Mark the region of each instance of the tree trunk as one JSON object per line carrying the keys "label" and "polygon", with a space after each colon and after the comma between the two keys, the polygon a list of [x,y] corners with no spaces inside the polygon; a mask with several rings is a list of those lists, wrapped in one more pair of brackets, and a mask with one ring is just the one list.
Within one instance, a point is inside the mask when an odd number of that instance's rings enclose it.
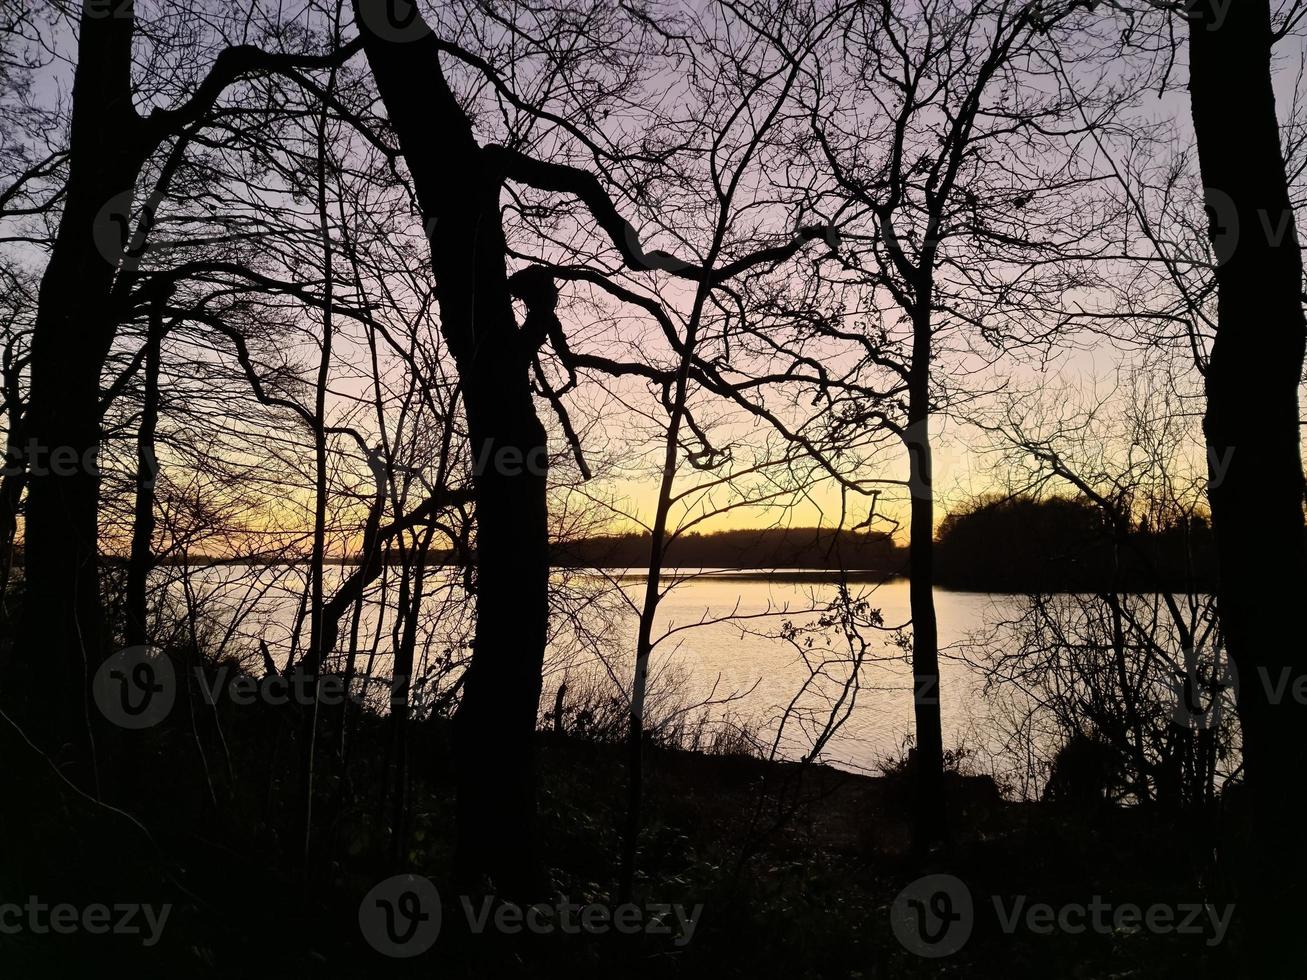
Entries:
{"label": "tree trunk", "polygon": [[428,233],[442,330],[458,368],[470,436],[476,515],[476,629],[473,651],[454,725],[458,800],[457,874],[464,888],[481,888],[488,882],[504,897],[521,896],[537,891],[538,880],[533,839],[535,802],[532,756],[548,615],[548,571],[545,431],[537,418],[529,385],[530,353],[523,350],[508,285],[505,242],[499,206],[502,178],[489,168],[466,115],[444,82],[436,40],[417,15],[407,25],[395,25],[387,0],[355,0],[355,11],[368,60],[410,171]]}
{"label": "tree trunk", "polygon": [[79,765],[91,761],[89,685],[102,653],[97,537],[99,477],[95,466],[100,442],[100,376],[112,335],[111,290],[117,265],[115,225],[106,223],[106,204],[125,221],[133,187],[143,161],[140,121],[131,103],[131,55],[133,23],[130,3],[121,4],[113,17],[100,16],[99,5],[87,4],[81,20],[70,129],[69,170],[64,207],[51,255],[40,286],[37,318],[32,338],[29,405],[25,433],[31,447],[25,529],[25,603],[14,656],[16,673],[5,680],[20,692],[29,734],[47,743],[69,744]]}
{"label": "tree trunk", "polygon": [[911,768],[915,784],[914,845],[921,854],[944,839],[946,824],[943,778],[943,757],[937,622],[934,600],[933,481],[929,392],[931,327],[928,314],[915,317],[912,369],[910,373],[907,440],[910,462],[910,606],[913,634],[912,656],[916,742],[915,763]]}
{"label": "tree trunk", "polygon": [[[1293,696],[1295,679],[1303,675],[1301,604],[1307,591],[1298,397],[1304,353],[1302,268],[1281,149],[1270,67],[1272,37],[1268,0],[1239,0],[1218,15],[1197,3],[1190,12],[1190,85],[1193,119],[1218,260],[1218,326],[1206,377],[1207,409],[1204,426],[1212,469],[1209,492],[1220,567],[1218,599],[1222,630],[1240,679],[1239,706],[1255,850],[1241,898],[1258,975],[1301,975],[1305,953],[1296,938],[1305,903],[1300,881],[1306,863],[1300,841],[1307,756],[1307,708]],[[1284,682],[1284,697],[1272,694]]]}
{"label": "tree trunk", "polygon": [[618,902],[629,902],[633,895],[635,871],[642,817],[644,742],[644,723],[649,666],[653,645],[653,624],[661,597],[661,577],[667,537],[668,518],[672,502],[681,426],[684,415],[689,371],[695,344],[695,334],[704,296],[700,290],[687,334],[664,442],[664,460],[653,526],[650,537],[650,553],[644,599],[638,623],[635,664],[629,714],[628,747],[628,786],[627,809],[619,871]]}
{"label": "tree trunk", "polygon": [[155,526],[154,509],[158,465],[155,453],[155,437],[159,408],[159,381],[162,337],[164,332],[160,299],[150,311],[144,366],[144,397],[137,441],[137,469],[135,493],[133,532],[127,574],[127,606],[126,639],[129,646],[149,644],[147,597],[148,576],[153,565],[151,548]]}
{"label": "tree trunk", "polygon": [[[8,602],[20,500],[27,481],[26,462],[22,449],[25,409],[20,383],[21,359],[14,357],[14,340],[4,349],[3,366],[7,420],[7,441],[3,474],[0,478],[0,623],[9,624],[10,612]],[[7,657],[0,657],[0,671],[8,670]]]}

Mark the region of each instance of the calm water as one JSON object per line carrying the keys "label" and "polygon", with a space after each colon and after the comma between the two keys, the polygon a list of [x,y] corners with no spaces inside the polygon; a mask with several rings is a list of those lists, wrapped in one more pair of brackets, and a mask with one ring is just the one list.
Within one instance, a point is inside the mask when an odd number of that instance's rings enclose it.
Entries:
{"label": "calm water", "polygon": [[[722,698],[737,691],[745,696],[718,708],[717,714],[736,714],[768,734],[774,734],[780,719],[816,666],[824,665],[822,675],[794,705],[782,735],[779,754],[790,759],[806,755],[831,714],[832,699],[842,694],[852,666],[848,642],[837,629],[802,634],[794,644],[778,637],[785,620],[801,627],[814,622],[813,608],[827,606],[838,595],[834,585],[782,580],[758,581],[705,577],[679,583],[660,605],[655,632],[732,614],[745,617],[787,609],[788,614],[697,625],[669,637],[655,655],[655,670],[687,675],[692,696]],[[911,668],[893,628],[910,624],[908,583],[900,578],[877,586],[851,586],[852,594],[880,611],[885,629],[859,629],[867,645],[851,710],[821,755],[824,761],[846,768],[869,771],[887,756],[900,754],[904,737],[912,731],[913,697]],[[960,644],[1011,607],[1013,597],[935,590],[941,650],[941,707],[946,748],[965,743],[977,750],[997,750],[980,690],[984,678],[957,656]]]}
{"label": "calm water", "polygon": [[[770,746],[778,736],[777,755],[791,760],[810,754],[833,712],[844,720],[818,757],[834,765],[866,772],[897,753],[913,725],[911,670],[895,629],[910,622],[907,581],[851,586],[852,594],[879,612],[885,629],[861,628],[857,633],[866,644],[855,690],[846,689],[852,662],[849,642],[839,629],[814,630],[820,615],[838,594],[834,584],[788,579],[781,573],[766,580],[740,578],[738,573],[700,573],[677,582],[660,604],[654,636],[674,630],[658,644],[652,661],[649,720],[708,718],[710,729],[744,723]],[[567,599],[552,620],[555,635],[547,658],[543,710],[551,709],[558,683],[568,683],[570,704],[586,690],[617,698],[630,683],[639,604],[643,601],[644,577],[632,574],[603,577],[573,574],[560,581]],[[203,610],[209,638],[204,646],[258,662],[258,640],[264,640],[280,664],[289,656],[306,571],[301,567],[214,566],[192,570],[187,583],[173,582],[170,594]],[[936,590],[941,649],[941,702],[946,748],[965,743],[983,756],[1001,751],[1002,737],[989,719],[978,672],[959,659],[961,643],[1013,607],[1014,597]],[[418,657],[419,669],[465,647],[473,624],[457,587],[437,578],[424,605]],[[370,652],[372,677],[389,677],[394,611],[394,584],[377,583],[359,625],[359,671],[367,669]],[[349,642],[350,621],[342,621],[341,649]],[[328,593],[343,572],[329,569]],[[799,631],[790,641],[781,636],[787,623]]]}

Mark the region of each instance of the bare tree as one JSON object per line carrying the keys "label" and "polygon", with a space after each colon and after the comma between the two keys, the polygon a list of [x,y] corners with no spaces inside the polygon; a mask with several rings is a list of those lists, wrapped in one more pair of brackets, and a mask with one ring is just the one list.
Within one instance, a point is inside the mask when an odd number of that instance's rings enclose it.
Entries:
{"label": "bare tree", "polygon": [[76,466],[34,470],[29,474],[25,520],[25,608],[14,660],[21,687],[48,694],[53,710],[36,710],[27,719],[37,740],[49,742],[57,731],[72,740],[83,767],[91,761],[91,741],[87,730],[89,683],[102,648],[97,536],[99,480],[92,464],[100,445],[100,381],[119,320],[116,301],[124,275],[130,276],[115,223],[131,212],[134,190],[148,159],[166,145],[176,146],[234,82],[254,72],[316,68],[338,62],[343,53],[311,54],[268,52],[243,44],[222,48],[204,79],[180,67],[178,77],[156,85],[161,101],[175,79],[184,95],[168,107],[158,106],[142,117],[135,107],[133,68],[134,5],[130,2],[113,7],[86,0],[77,23],[78,53],[69,120],[67,170],[58,227],[41,283],[32,340],[24,434],[33,444],[76,457]]}
{"label": "bare tree", "polygon": [[[1101,175],[1077,151],[1077,142],[1102,119],[1086,122],[1067,116],[1072,97],[1042,59],[1062,38],[1092,36],[1082,4],[964,3],[895,5],[870,2],[851,4],[841,16],[841,29],[805,75],[806,139],[800,142],[796,181],[807,187],[814,207],[839,229],[839,250],[819,268],[804,303],[812,312],[790,316],[786,331],[771,339],[778,347],[853,365],[838,393],[838,420],[847,433],[873,430],[906,450],[912,614],[917,844],[926,849],[945,837],[938,633],[933,598],[934,499],[933,430],[941,419],[984,393],[983,374],[1005,351],[1053,344],[1067,318],[1067,297],[1090,282],[1086,264],[1102,251],[1100,210],[1086,205]],[[1098,107],[1107,116],[1131,95],[1129,86],[1107,92]],[[804,309],[791,297],[788,309]]]}
{"label": "bare tree", "polygon": [[[1039,593],[1023,598],[1016,614],[993,626],[995,633],[979,641],[992,695],[1010,704],[1027,760],[1053,769],[1050,788],[1084,799],[1094,797],[1204,814],[1239,764],[1237,729],[1233,716],[1233,685],[1205,566],[1210,563],[1204,452],[1195,414],[1184,410],[1196,394],[1184,354],[1154,354],[1148,363],[1130,368],[1113,391],[1082,408],[1084,399],[1058,389],[1010,399],[986,428],[994,435],[1008,492],[1017,498],[1044,493],[1068,493],[1098,519],[1078,545],[1084,553],[1104,545],[1109,559],[1093,591],[1061,594]],[[1053,752],[1065,746],[1072,755],[1090,742],[1099,749],[1098,767],[1062,765]],[[1058,553],[1049,559],[1074,564],[1077,553]]]}
{"label": "bare tree", "polygon": [[1222,479],[1212,478],[1210,498],[1221,568],[1218,609],[1231,656],[1245,679],[1239,698],[1244,750],[1259,842],[1254,903],[1249,919],[1264,976],[1300,973],[1304,956],[1289,940],[1305,906],[1296,885],[1304,869],[1296,824],[1307,803],[1300,778],[1307,749],[1307,705],[1292,697],[1276,701],[1267,685],[1250,681],[1272,676],[1294,684],[1306,671],[1297,650],[1301,625],[1295,610],[1307,581],[1298,395],[1304,360],[1303,269],[1276,111],[1271,68],[1272,45],[1303,13],[1297,3],[1274,28],[1269,0],[1216,8],[1200,2],[1187,7],[1192,117],[1217,259],[1217,321],[1206,376],[1207,410],[1204,427],[1212,459],[1230,459]]}

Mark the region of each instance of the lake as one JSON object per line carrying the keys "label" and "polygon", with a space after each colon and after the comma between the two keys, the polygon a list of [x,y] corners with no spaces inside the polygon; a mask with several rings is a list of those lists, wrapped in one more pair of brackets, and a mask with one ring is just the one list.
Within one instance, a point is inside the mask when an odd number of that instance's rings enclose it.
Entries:
{"label": "lake", "polygon": [[[665,634],[652,657],[648,722],[704,719],[709,726],[746,725],[783,759],[809,756],[833,714],[844,719],[817,758],[853,771],[875,771],[881,761],[900,754],[912,727],[913,692],[910,666],[896,629],[910,624],[907,580],[850,585],[851,597],[867,602],[854,647],[862,659],[855,691],[847,686],[854,654],[843,630],[813,628],[838,594],[837,586],[805,572],[746,573],[681,570],[659,607],[654,636]],[[588,694],[615,697],[630,684],[639,605],[646,585],[642,574],[618,571],[605,574],[558,572],[561,600],[551,622],[554,634],[546,660],[542,711],[552,710],[557,685],[568,684],[567,707]],[[196,568],[183,577],[176,568],[157,571],[174,578],[169,594],[205,610],[206,648],[239,655],[256,666],[261,638],[280,664],[289,656],[306,573],[303,566],[216,565]],[[965,744],[983,758],[1002,753],[1004,736],[991,719],[980,672],[961,658],[961,644],[1015,607],[1019,597],[935,590],[941,652],[941,704],[946,749]],[[456,583],[440,572],[424,603],[417,671],[467,647],[473,623]],[[373,677],[389,676],[395,588],[382,581],[375,584],[359,623],[360,672],[370,659]],[[348,569],[328,568],[328,594]],[[347,648],[351,625],[348,616],[342,623],[340,649]],[[875,609],[884,628],[871,626]]]}
{"label": "lake", "polygon": [[[802,629],[818,618],[810,610],[827,608],[839,593],[834,584],[786,579],[782,573],[765,580],[710,574],[679,582],[660,604],[654,636],[670,628],[687,627],[665,640],[653,657],[654,684],[660,670],[689,680],[687,698],[744,696],[718,707],[718,714],[733,713],[773,737],[786,709],[792,710],[777,750],[784,759],[804,757],[830,717],[830,706],[845,690],[852,662],[848,641],[839,629],[805,632],[788,641],[781,635],[786,621]],[[881,613],[884,629],[859,624],[858,635],[867,642],[858,685],[845,719],[820,756],[823,761],[843,768],[873,772],[884,759],[900,754],[913,722],[913,691],[911,665],[896,638],[896,628],[910,626],[908,581],[894,579],[879,585],[850,585],[850,593]],[[1014,607],[1014,597],[935,590],[941,652],[941,708],[946,748],[966,743],[979,752],[996,750],[981,689],[984,676],[962,659],[959,645]],[[791,708],[793,700],[819,665],[823,671]],[[643,579],[628,586],[642,597]],[[637,619],[631,613],[628,632],[633,638]],[[741,617],[699,625],[702,619]]]}

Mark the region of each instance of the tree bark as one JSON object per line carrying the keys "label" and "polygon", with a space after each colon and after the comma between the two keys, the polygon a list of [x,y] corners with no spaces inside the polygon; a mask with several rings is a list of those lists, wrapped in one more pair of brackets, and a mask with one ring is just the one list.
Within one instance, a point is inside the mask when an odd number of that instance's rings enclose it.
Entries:
{"label": "tree bark", "polygon": [[915,765],[911,767],[914,780],[914,847],[921,853],[944,839],[946,824],[943,778],[943,756],[937,621],[934,599],[934,547],[933,466],[930,436],[930,347],[932,331],[928,313],[915,316],[912,367],[909,377],[908,429],[909,481],[911,494],[909,552],[910,570],[909,593],[913,635],[912,657],[916,743]]}
{"label": "tree bark", "polygon": [[117,258],[106,245],[105,206],[114,201],[116,215],[129,212],[133,185],[144,160],[139,119],[131,103],[131,56],[133,21],[130,2],[119,6],[126,15],[100,16],[98,5],[86,4],[81,20],[70,126],[69,167],[64,208],[47,268],[41,282],[31,353],[29,406],[25,432],[32,447],[25,521],[25,601],[14,655],[16,674],[7,681],[21,692],[28,732],[39,742],[70,744],[78,763],[90,762],[89,690],[102,648],[97,537],[99,480],[96,461],[100,440],[100,375],[114,328],[110,300]]}
{"label": "tree bark", "polygon": [[126,638],[129,646],[149,644],[147,597],[148,575],[153,566],[151,549],[155,525],[154,511],[156,482],[159,468],[155,452],[155,439],[160,401],[159,382],[162,338],[164,331],[161,298],[154,303],[150,312],[144,364],[144,395],[137,441],[137,469],[135,493],[133,532],[127,574],[127,611]]}
{"label": "tree bark", "polygon": [[[1306,958],[1296,937],[1305,907],[1301,881],[1306,862],[1301,844],[1307,740],[1307,709],[1293,694],[1295,679],[1304,675],[1301,606],[1307,588],[1298,394],[1304,355],[1302,268],[1281,147],[1271,77],[1272,33],[1268,0],[1239,0],[1219,15],[1200,2],[1189,13],[1192,113],[1218,260],[1218,325],[1206,377],[1207,408],[1204,425],[1211,466],[1209,493],[1220,568],[1218,611],[1229,653],[1240,677],[1239,706],[1255,850],[1241,898],[1258,975],[1300,975]],[[1283,680],[1285,697],[1273,693]]]}
{"label": "tree bark", "polygon": [[455,721],[458,836],[456,871],[462,887],[479,889],[489,883],[505,897],[531,895],[538,885],[534,840],[535,795],[532,760],[548,614],[548,571],[545,432],[536,414],[529,383],[530,352],[524,350],[509,291],[500,203],[502,180],[475,139],[468,118],[446,85],[435,38],[417,16],[401,30],[391,23],[386,0],[355,0],[355,11],[366,54],[410,172],[428,234],[442,331],[456,362],[468,421],[476,512],[476,628],[473,651]]}
{"label": "tree bark", "polygon": [[9,703],[30,739],[58,750],[74,780],[93,762],[91,680],[106,650],[101,611],[98,542],[99,479],[97,461],[101,438],[101,375],[128,290],[114,287],[127,248],[134,187],[148,156],[165,140],[201,119],[225,88],[242,75],[261,70],[285,70],[338,64],[358,49],[353,44],[324,56],[269,54],[244,44],[224,49],[190,97],[173,109],[155,109],[144,120],[133,107],[132,52],[135,18],[132,0],[107,5],[99,0],[83,0],[69,124],[68,172],[59,224],[41,283],[31,345],[27,413],[23,434],[29,449],[25,522],[25,593],[9,669],[0,676]]}

